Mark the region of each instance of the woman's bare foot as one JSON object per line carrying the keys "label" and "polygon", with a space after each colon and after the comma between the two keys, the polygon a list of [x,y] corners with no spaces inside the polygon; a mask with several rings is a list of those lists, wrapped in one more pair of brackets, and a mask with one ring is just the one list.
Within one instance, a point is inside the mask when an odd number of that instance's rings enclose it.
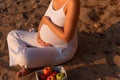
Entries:
{"label": "woman's bare foot", "polygon": [[32,73],[32,69],[23,69],[25,68],[22,69],[16,73],[16,76],[19,77],[17,78],[22,77],[30,73],[31,71]]}

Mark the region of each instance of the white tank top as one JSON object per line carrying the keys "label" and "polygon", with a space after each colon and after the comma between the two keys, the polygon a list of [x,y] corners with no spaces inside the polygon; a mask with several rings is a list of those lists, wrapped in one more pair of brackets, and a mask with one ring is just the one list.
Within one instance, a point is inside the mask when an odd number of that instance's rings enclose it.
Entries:
{"label": "white tank top", "polygon": [[[75,33],[74,37],[71,39],[73,40],[71,40],[67,43],[65,42],[52,32],[52,30],[47,26],[49,25],[45,25],[43,24],[40,31],[40,36],[42,40],[53,45],[55,47],[60,47],[64,48],[68,47],[68,45],[74,46],[75,47],[76,46],[77,48],[77,34]],[[61,27],[64,27],[65,19],[66,17],[64,13],[64,9],[65,5],[69,2],[69,0],[59,9],[58,10],[54,10],[53,5],[53,0],[52,0],[45,14],[45,16],[49,16],[53,23]]]}

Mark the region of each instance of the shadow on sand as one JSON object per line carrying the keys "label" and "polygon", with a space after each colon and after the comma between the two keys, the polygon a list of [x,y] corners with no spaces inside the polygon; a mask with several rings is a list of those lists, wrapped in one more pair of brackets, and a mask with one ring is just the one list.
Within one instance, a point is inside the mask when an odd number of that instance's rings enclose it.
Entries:
{"label": "shadow on sand", "polygon": [[[71,80],[110,80],[109,78],[117,80],[120,80],[120,47],[120,21],[114,24],[108,29],[107,30],[100,33],[93,33],[79,32],[79,47],[77,52],[74,58],[70,61],[67,61],[69,62],[62,64],[64,65],[67,71],[68,75],[68,79]],[[67,68],[71,67],[71,69],[67,69]]]}

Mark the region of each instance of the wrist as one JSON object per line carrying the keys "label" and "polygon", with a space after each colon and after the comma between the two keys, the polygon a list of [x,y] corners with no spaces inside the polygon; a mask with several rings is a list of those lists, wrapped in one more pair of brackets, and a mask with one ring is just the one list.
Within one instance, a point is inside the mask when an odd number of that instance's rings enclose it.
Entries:
{"label": "wrist", "polygon": [[50,27],[52,23],[51,21],[47,21],[48,28],[49,27]]}

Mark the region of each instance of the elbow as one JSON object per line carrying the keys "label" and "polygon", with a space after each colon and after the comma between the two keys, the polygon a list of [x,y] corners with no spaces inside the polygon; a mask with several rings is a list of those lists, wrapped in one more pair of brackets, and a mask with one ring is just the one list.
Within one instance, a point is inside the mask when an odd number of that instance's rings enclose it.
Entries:
{"label": "elbow", "polygon": [[66,43],[70,41],[68,39],[64,39],[64,43],[65,41]]}
{"label": "elbow", "polygon": [[64,42],[69,42],[71,39],[71,37],[64,37],[63,41],[64,39]]}

